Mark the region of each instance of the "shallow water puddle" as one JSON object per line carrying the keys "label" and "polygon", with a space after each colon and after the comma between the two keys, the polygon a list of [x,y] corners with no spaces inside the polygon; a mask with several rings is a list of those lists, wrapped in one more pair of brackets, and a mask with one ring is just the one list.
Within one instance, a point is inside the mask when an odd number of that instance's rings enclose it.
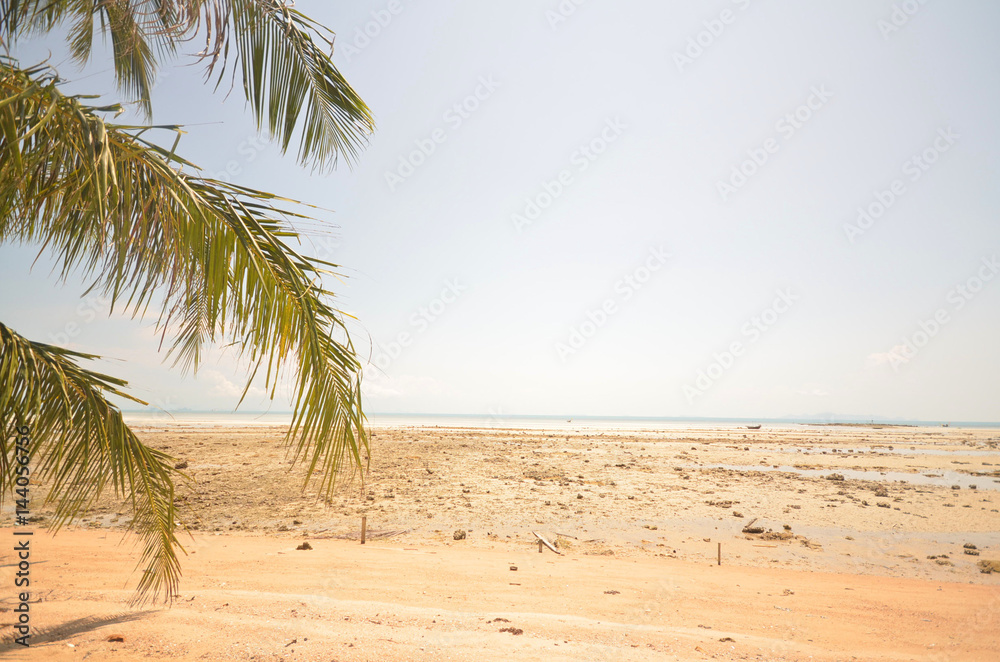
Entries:
{"label": "shallow water puddle", "polygon": [[791,473],[802,476],[822,478],[833,473],[843,475],[846,479],[885,482],[900,482],[913,484],[950,487],[955,484],[967,489],[971,485],[976,485],[977,489],[1000,490],[1000,478],[985,476],[973,476],[955,471],[941,470],[930,470],[931,475],[891,471],[884,472],[843,469],[801,469],[791,466],[736,465],[726,464],[706,464],[704,465],[687,465],[686,469],[724,469],[736,471],[759,472],[774,472]]}

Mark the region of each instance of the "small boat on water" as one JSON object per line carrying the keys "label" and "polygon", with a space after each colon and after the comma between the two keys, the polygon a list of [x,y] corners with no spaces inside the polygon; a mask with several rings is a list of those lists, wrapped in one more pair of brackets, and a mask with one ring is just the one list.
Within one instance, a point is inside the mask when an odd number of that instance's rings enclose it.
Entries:
{"label": "small boat on water", "polygon": [[750,425],[747,426],[746,425],[747,429],[756,430],[761,428],[761,425],[759,424],[755,425]]}

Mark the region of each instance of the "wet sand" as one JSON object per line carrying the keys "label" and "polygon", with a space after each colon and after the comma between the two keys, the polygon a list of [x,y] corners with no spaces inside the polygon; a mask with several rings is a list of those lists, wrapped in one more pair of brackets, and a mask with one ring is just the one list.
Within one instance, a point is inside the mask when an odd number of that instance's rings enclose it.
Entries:
{"label": "wet sand", "polygon": [[[54,629],[51,644],[31,651],[35,659],[290,659],[636,659],[888,659],[993,660],[999,655],[1000,574],[982,574],[977,562],[1000,557],[1000,431],[988,429],[816,426],[753,430],[722,427],[658,432],[415,428],[375,429],[368,478],[345,483],[329,505],[302,489],[302,471],[287,464],[279,428],[212,428],[179,425],[141,428],[142,439],[186,462],[191,481],[178,489],[178,504],[189,531],[180,599],[173,609],[137,614],[128,622],[66,624],[76,620],[126,614],[133,563],[121,563],[131,548],[117,545],[128,512],[109,500],[46,545],[47,564],[35,566],[44,596],[32,623]],[[563,554],[538,553],[534,531],[552,541]],[[367,517],[370,542],[359,545],[360,517]],[[128,634],[123,644],[104,641],[112,630]],[[498,631],[503,626],[523,629],[522,635]],[[715,565],[720,542],[723,566]],[[295,550],[305,540],[313,550]]]}

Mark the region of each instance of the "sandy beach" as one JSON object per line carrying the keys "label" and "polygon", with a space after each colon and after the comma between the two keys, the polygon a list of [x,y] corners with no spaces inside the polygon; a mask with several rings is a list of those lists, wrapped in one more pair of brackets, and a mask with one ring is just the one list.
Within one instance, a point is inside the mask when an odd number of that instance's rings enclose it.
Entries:
{"label": "sandy beach", "polygon": [[[984,562],[1000,558],[1000,430],[880,426],[703,427],[657,431],[484,429],[395,427],[373,430],[371,467],[365,481],[344,482],[330,505],[302,486],[303,472],[287,464],[280,427],[214,427],[176,424],[140,427],[141,438],[186,463],[190,481],[178,487],[178,504],[187,529],[181,591],[173,607],[132,611],[126,606],[136,579],[133,547],[121,538],[128,511],[109,500],[52,539],[37,521],[34,626],[39,634],[30,650],[7,644],[1,651],[12,659],[343,660],[808,660],[995,660],[1000,653],[1000,574],[982,572]],[[0,582],[13,587],[12,553],[4,550]],[[536,532],[562,552],[538,552]],[[361,517],[367,517],[368,542],[359,544]],[[0,522],[10,537],[10,512]]]}

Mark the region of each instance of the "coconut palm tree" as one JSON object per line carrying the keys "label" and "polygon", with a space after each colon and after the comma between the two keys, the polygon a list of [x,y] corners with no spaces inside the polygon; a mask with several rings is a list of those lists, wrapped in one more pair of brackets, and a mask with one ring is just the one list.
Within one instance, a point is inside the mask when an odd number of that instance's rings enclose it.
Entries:
{"label": "coconut palm tree", "polygon": [[[216,86],[229,77],[241,83],[259,128],[287,152],[297,140],[298,161],[321,171],[355,155],[374,126],[369,110],[331,62],[333,33],[284,3],[269,0],[0,0],[0,157],[0,241],[38,245],[56,260],[62,280],[81,272],[115,306],[135,317],[154,316],[170,357],[183,369],[196,369],[207,344],[233,343],[249,366],[245,395],[254,379],[263,379],[274,399],[276,384],[287,377],[293,385],[294,415],[285,440],[294,459],[307,465],[306,480],[319,469],[320,493],[329,495],[340,470],[361,468],[368,452],[360,394],[361,364],[323,278],[338,266],[302,255],[291,247],[299,238],[293,226],[302,216],[294,200],[200,176],[198,167],[152,138],[151,127],[114,124],[122,105],[95,105],[91,98],[61,93],[59,75],[47,66],[22,66],[14,54],[19,40],[66,25],[71,52],[81,64],[89,59],[95,33],[110,39],[118,85],[126,99],[151,118],[150,92],[161,60],[174,56],[195,37],[206,42],[198,54]],[[18,496],[15,436],[29,430],[34,475],[50,485],[46,500],[54,504],[56,530],[110,489],[132,504],[132,527],[144,546],[136,599],[175,595],[180,575],[178,527],[172,458],[141,443],[109,396],[143,402],[128,392],[126,382],[84,367],[97,356],[26,339],[0,322],[0,500]]]}

